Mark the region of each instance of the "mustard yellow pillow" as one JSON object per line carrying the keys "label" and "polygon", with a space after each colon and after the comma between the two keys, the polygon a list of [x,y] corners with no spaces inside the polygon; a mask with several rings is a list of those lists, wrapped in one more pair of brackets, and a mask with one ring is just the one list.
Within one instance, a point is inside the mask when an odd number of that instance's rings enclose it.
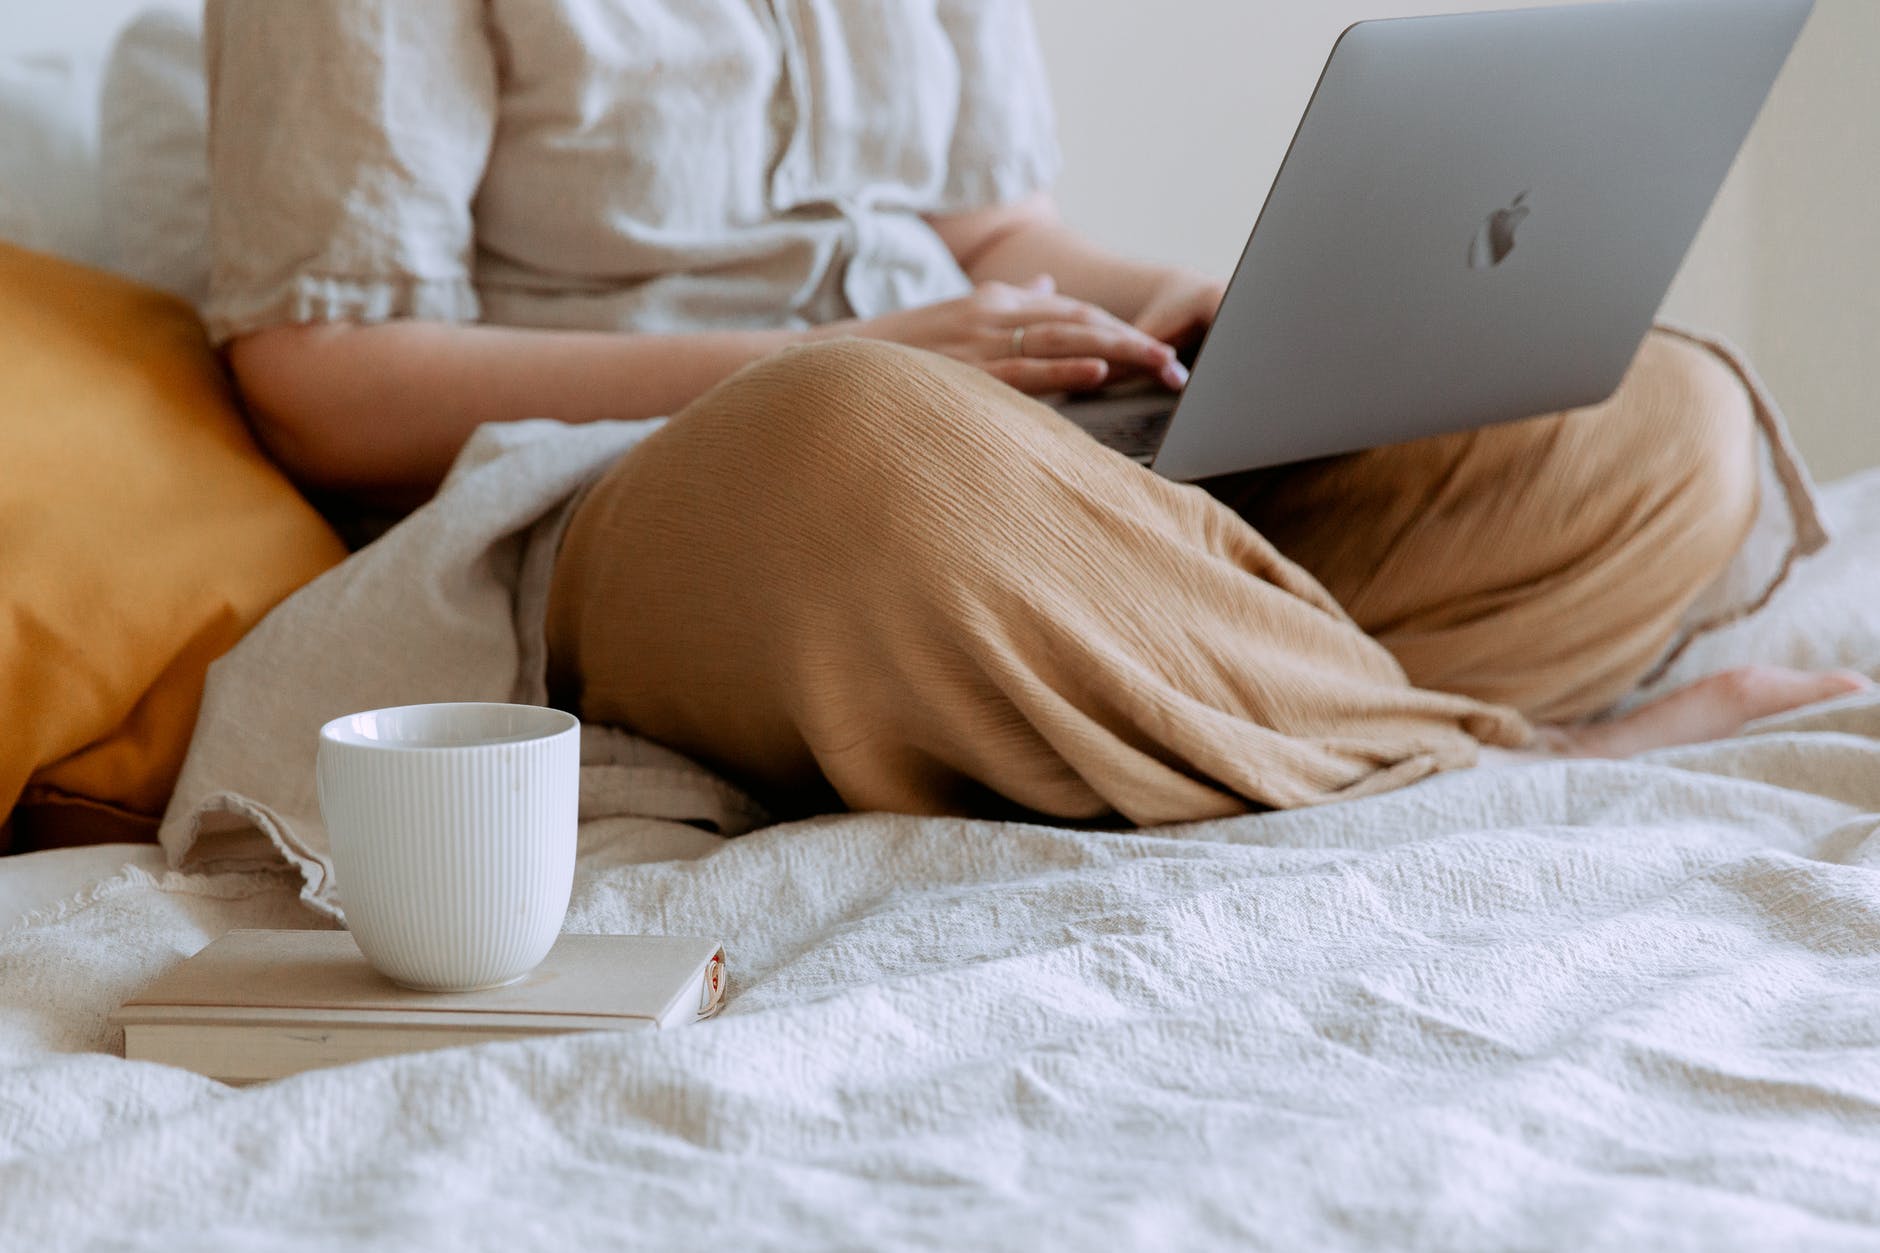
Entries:
{"label": "mustard yellow pillow", "polygon": [[193,727],[206,668],[279,601],[345,556],[340,540],[256,446],[239,415],[229,383],[193,310],[165,294],[48,257],[0,245],[0,728],[0,830],[11,820],[15,847],[152,834],[173,785]]}

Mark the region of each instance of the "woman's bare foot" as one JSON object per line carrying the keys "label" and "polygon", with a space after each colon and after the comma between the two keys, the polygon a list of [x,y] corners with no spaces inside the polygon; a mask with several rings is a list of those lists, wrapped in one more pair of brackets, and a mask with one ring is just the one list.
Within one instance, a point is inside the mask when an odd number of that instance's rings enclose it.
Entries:
{"label": "woman's bare foot", "polygon": [[1722,672],[1708,677],[1615,720],[1572,727],[1542,727],[1534,755],[1583,758],[1623,758],[1651,750],[1729,738],[1753,721],[1872,688],[1875,684],[1860,674],[1847,671],[1813,672],[1774,667],[1756,666]]}

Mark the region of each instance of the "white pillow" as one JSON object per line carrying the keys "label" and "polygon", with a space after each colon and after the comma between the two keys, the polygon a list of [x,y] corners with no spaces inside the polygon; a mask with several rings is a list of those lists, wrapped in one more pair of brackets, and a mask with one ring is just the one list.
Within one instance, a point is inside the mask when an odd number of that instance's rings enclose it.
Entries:
{"label": "white pillow", "polygon": [[207,149],[207,96],[200,16],[159,8],[142,14],[122,32],[111,54],[104,76],[101,140],[104,224],[111,242],[115,269],[129,278],[175,293],[200,307],[209,285],[209,175]]}
{"label": "white pillow", "polygon": [[0,240],[91,265],[107,265],[111,250],[102,225],[98,148],[98,73],[95,66],[81,59],[48,55],[0,60]]}

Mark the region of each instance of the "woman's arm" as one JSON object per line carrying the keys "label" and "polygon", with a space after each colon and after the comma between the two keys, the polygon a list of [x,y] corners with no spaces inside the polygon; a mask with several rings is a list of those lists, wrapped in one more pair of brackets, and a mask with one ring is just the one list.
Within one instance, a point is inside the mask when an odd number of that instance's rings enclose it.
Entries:
{"label": "woman's arm", "polygon": [[671,414],[739,367],[806,337],[782,330],[674,336],[626,335],[403,321],[374,325],[343,323],[280,327],[234,340],[228,356],[260,439],[298,482],[325,489],[395,491],[434,488],[474,429],[486,422],[542,416],[571,422]]}
{"label": "woman's arm", "polygon": [[794,343],[851,335],[894,341],[967,361],[1022,391],[1045,393],[1095,387],[1122,372],[1158,374],[1177,367],[1167,346],[1095,307],[1036,284],[1023,288],[988,281],[968,297],[868,320],[837,323],[810,331],[748,331],[671,335],[513,329],[407,320],[371,325],[336,323],[274,327],[237,338],[228,349],[230,362],[261,440],[296,480],[308,487],[399,497],[434,488],[474,429],[486,422],[545,417],[571,422],[673,414],[742,366]]}
{"label": "woman's arm", "polygon": [[1157,339],[1180,346],[1208,327],[1224,293],[1224,283],[1197,272],[1130,260],[1101,249],[1061,222],[1054,201],[1042,192],[1017,202],[959,214],[929,217],[929,221],[974,282],[1028,283],[1040,275],[1049,275],[1064,293],[1105,309]]}

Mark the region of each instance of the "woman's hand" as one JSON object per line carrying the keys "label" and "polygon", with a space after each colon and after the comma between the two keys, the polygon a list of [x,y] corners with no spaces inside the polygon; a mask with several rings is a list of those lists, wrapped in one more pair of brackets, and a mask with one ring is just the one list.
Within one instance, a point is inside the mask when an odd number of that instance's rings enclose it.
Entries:
{"label": "woman's hand", "polygon": [[887,340],[925,349],[977,366],[1016,389],[1033,395],[1093,389],[1123,378],[1146,375],[1178,389],[1186,378],[1172,346],[1097,307],[1059,294],[1051,280],[1044,277],[1023,288],[1000,282],[981,283],[970,296],[863,321],[832,324],[822,332]]}
{"label": "woman's hand", "polygon": [[1172,268],[1163,275],[1135,320],[1136,329],[1179,350],[1194,345],[1211,326],[1225,294],[1225,283],[1198,272]]}

